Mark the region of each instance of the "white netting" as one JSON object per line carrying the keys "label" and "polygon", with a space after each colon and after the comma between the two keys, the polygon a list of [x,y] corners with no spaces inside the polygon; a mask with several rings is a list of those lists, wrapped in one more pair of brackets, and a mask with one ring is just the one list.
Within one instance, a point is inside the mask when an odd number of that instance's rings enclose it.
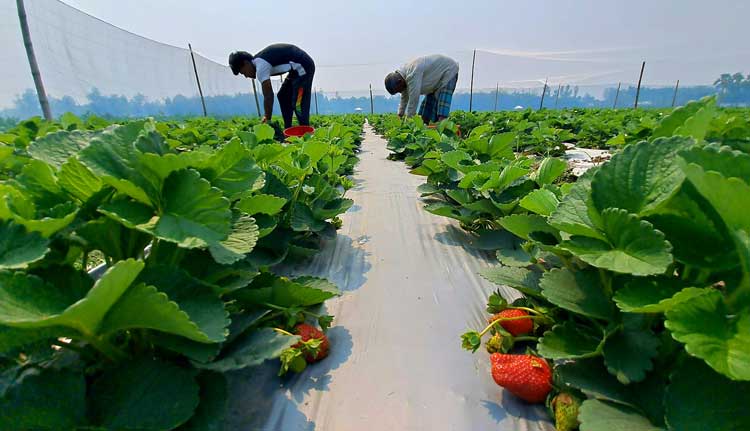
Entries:
{"label": "white netting", "polygon": [[[202,110],[189,50],[160,43],[120,29],[56,0],[26,0],[25,5],[35,53],[54,116],[66,111],[81,113],[85,111],[116,116],[167,115],[200,115]],[[0,97],[0,109],[12,110],[17,106],[20,116],[26,116],[27,100],[36,98],[23,46],[15,3],[11,0],[0,0],[3,45],[11,50],[10,56],[4,53],[3,76]],[[208,106],[215,110],[215,114],[240,114],[254,111],[250,81],[233,76],[229,68],[195,54],[196,64]],[[242,93],[248,96],[227,106],[227,98]]]}
{"label": "white netting", "polygon": [[[310,49],[316,62],[315,86],[318,102],[310,111],[319,113],[370,112],[369,85],[373,86],[374,112],[394,112],[400,98],[387,95],[383,88],[383,77],[414,56],[442,52],[460,63],[459,81],[452,108],[482,110],[525,108],[539,108],[544,80],[549,83],[543,107],[613,107],[618,83],[621,89],[616,101],[618,107],[633,106],[642,61],[646,61],[640,105],[644,107],[672,106],[675,81],[680,80],[680,88],[675,103],[679,104],[716,92],[713,82],[723,73],[750,72],[750,48],[738,43],[721,43],[698,32],[684,32],[633,48],[619,48],[527,51],[487,47],[476,49],[473,96],[469,96],[473,49],[441,50],[437,41],[429,52],[412,52],[407,49],[393,50],[395,58],[385,58],[383,52],[366,44],[353,55],[350,41],[333,42],[325,38],[326,28],[318,28],[300,46]],[[25,0],[29,25],[40,69],[54,115],[69,111],[79,114],[93,113],[116,116],[174,115],[183,116],[201,115],[202,110],[189,51],[139,36],[105,22],[56,0]],[[4,54],[0,57],[0,115],[20,118],[39,114],[40,110],[22,40],[15,0],[0,0],[0,37]],[[200,55],[201,47],[196,46],[195,61],[210,115],[256,115],[257,110],[250,81],[231,74],[222,57],[218,63]],[[374,36],[389,31],[388,26],[372,23]],[[748,103],[750,96],[738,96],[729,103]],[[271,80],[275,92],[282,80],[276,76]],[[327,4],[299,7],[327,9]],[[579,29],[590,36],[600,30]],[[246,50],[257,51],[261,46],[251,46]],[[206,26],[221,25],[207,20]]]}

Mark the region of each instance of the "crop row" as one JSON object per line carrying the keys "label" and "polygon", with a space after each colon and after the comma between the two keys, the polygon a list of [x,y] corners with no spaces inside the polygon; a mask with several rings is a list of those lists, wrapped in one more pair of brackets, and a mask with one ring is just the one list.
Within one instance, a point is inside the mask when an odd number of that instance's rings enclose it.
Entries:
{"label": "crop row", "polygon": [[[483,271],[485,279],[519,290],[524,297],[510,304],[497,292],[487,299],[488,325],[462,335],[462,347],[475,352],[485,341],[495,382],[528,402],[546,402],[558,431],[581,430],[750,430],[750,222],[750,128],[745,110],[722,111],[710,97],[667,113],[636,111],[598,114],[650,118],[661,117],[640,140],[617,150],[611,160],[568,183],[563,160],[525,154],[515,146],[527,137],[514,131],[495,134],[496,126],[476,125],[464,140],[456,137],[454,122],[448,120],[432,130],[418,122],[378,119],[395,158],[406,160],[415,174],[426,175],[427,182],[420,187],[428,211],[459,220],[462,226],[477,234],[476,246],[496,250],[500,265]],[[461,119],[472,119],[472,114],[460,114]]]}
{"label": "crop row", "polygon": [[339,294],[337,287],[324,279],[303,276],[292,279],[275,275],[271,267],[289,259],[303,259],[317,253],[323,240],[334,237],[341,221],[338,217],[353,204],[345,196],[361,138],[361,121],[355,117],[320,128],[313,135],[284,144],[275,141],[275,129],[246,120],[199,119],[183,122],[143,120],[112,124],[94,117],[85,121],[68,115],[55,124],[30,119],[0,135],[0,295],[0,429],[221,429],[228,395],[224,373],[282,357],[281,372],[296,371],[327,353],[327,343],[315,327],[329,328],[333,316],[316,314],[319,304]]}

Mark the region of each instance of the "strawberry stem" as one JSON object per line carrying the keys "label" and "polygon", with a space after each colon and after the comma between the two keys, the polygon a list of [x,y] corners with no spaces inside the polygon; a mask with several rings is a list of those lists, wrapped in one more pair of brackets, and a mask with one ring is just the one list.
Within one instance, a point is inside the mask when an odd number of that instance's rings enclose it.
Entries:
{"label": "strawberry stem", "polygon": [[484,336],[489,330],[498,324],[503,322],[519,320],[525,319],[538,320],[546,319],[546,317],[540,316],[517,316],[519,317],[504,318],[500,318],[495,320],[491,323],[482,331],[479,334],[480,337]]}
{"label": "strawberry stem", "polygon": [[279,328],[271,328],[274,330],[279,333],[283,334],[284,335],[291,336],[295,336],[295,335],[289,332]]}
{"label": "strawberry stem", "polygon": [[517,307],[513,306],[515,307],[509,307],[512,309],[516,309],[526,311],[532,314],[534,314],[539,316],[543,316],[543,313],[540,312],[531,308],[525,307]]}

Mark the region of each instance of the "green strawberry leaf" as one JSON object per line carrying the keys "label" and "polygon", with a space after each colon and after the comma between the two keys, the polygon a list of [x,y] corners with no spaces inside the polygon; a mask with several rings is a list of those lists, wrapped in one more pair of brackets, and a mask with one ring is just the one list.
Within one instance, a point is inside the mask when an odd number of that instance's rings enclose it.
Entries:
{"label": "green strawberry leaf", "polygon": [[533,258],[522,246],[522,241],[517,238],[515,240],[503,247],[499,248],[496,252],[496,257],[503,265],[511,267],[527,267],[533,263]]}
{"label": "green strawberry leaf", "polygon": [[548,157],[543,160],[538,169],[534,177],[534,179],[540,187],[546,184],[551,184],[564,173],[567,168],[566,162],[558,158],[554,158]]}
{"label": "green strawberry leaf", "polygon": [[461,172],[467,173],[468,169],[475,165],[471,157],[468,153],[459,150],[455,150],[444,153],[441,158],[442,162],[449,167]]}
{"label": "green strawberry leaf", "polygon": [[143,250],[151,240],[151,236],[141,232],[129,229],[109,218],[105,217],[100,217],[88,222],[76,230],[76,234],[85,239],[87,243],[87,250],[99,250],[116,261],[137,257],[143,254]]}
{"label": "green strawberry leaf", "polygon": [[232,200],[249,191],[258,190],[264,186],[264,173],[255,163],[250,154],[239,139],[232,139],[209,158],[201,164],[200,172],[202,177],[210,181],[211,185],[223,191],[225,195]]}
{"label": "green strawberry leaf", "polygon": [[225,349],[217,360],[208,364],[193,363],[195,367],[223,372],[242,369],[248,367],[258,365],[269,359],[277,358],[287,349],[299,341],[299,337],[281,334],[270,328],[262,328],[241,336]]}
{"label": "green strawberry leaf", "polygon": [[183,355],[190,360],[202,363],[207,363],[213,361],[219,354],[222,347],[222,343],[208,343],[198,342],[181,336],[169,334],[165,332],[154,332],[150,334],[150,340],[158,347]]}
{"label": "green strawberry leaf", "polygon": [[186,431],[223,431],[226,427],[226,416],[228,405],[228,383],[226,378],[223,374],[212,372],[204,372],[198,375],[197,379],[200,385],[200,402],[192,418],[179,430]]}
{"label": "green strawberry leaf", "polygon": [[643,142],[625,147],[621,152],[614,155],[609,162],[601,166],[594,176],[592,183],[592,197],[596,208],[600,211],[610,208],[621,208],[630,213],[642,216],[658,211],[659,207],[675,195],[686,177],[676,162],[677,151],[689,148],[694,142],[691,138],[673,137],[671,138],[660,138],[650,142]]}
{"label": "green strawberry leaf", "polygon": [[561,231],[566,232],[572,235],[583,236],[605,240],[605,237],[600,233],[598,229],[602,224],[600,215],[593,204],[593,200],[591,196],[591,182],[594,175],[598,169],[594,168],[589,170],[574,183],[572,185],[569,191],[563,198],[557,208],[550,216],[548,221],[551,226]]}
{"label": "green strawberry leaf", "polygon": [[87,201],[97,193],[103,186],[102,181],[76,159],[72,158],[63,164],[58,174],[58,184],[68,193],[83,202]]}
{"label": "green strawberry leaf", "polygon": [[90,141],[95,136],[100,135],[105,131],[60,131],[48,134],[42,137],[37,139],[28,146],[28,152],[35,159],[40,160],[53,166],[58,169],[66,163],[69,159],[80,151],[88,146]]}
{"label": "green strawberry leaf", "polygon": [[733,381],[714,371],[701,361],[694,359],[685,358],[676,368],[671,377],[671,382],[668,387],[664,401],[666,412],[665,416],[670,429],[685,431],[724,430],[741,430],[750,429],[750,411],[747,407],[750,403],[750,382]]}
{"label": "green strawberry leaf", "polygon": [[608,336],[603,348],[604,360],[608,370],[612,374],[623,384],[642,381],[646,377],[646,373],[653,368],[652,360],[657,354],[657,350],[660,344],[658,337],[648,328],[637,326],[630,327],[626,326],[613,335]]}
{"label": "green strawberry leaf", "polygon": [[271,216],[278,214],[286,203],[286,199],[271,195],[261,194],[243,198],[237,203],[236,208],[252,216],[258,214],[265,214]]}
{"label": "green strawberry leaf", "polygon": [[552,235],[559,240],[560,236],[558,230],[550,226],[544,217],[537,215],[514,214],[509,216],[504,217],[498,220],[498,222],[501,226],[515,235],[526,240],[532,240],[531,234],[537,232],[547,233]]}
{"label": "green strawberry leaf", "polygon": [[614,305],[605,292],[600,280],[599,273],[594,270],[586,270],[574,272],[567,269],[554,269],[545,273],[540,282],[543,296],[552,303],[564,309],[587,316],[606,320],[610,320],[616,315]]}
{"label": "green strawberry leaf", "polygon": [[652,135],[654,138],[661,137],[669,137],[677,134],[677,130],[685,126],[686,122],[696,115],[696,113],[710,103],[707,99],[704,99],[699,101],[692,101],[685,105],[679,107],[674,110],[667,116],[663,118],[657,127],[653,130]]}
{"label": "green strawberry leaf", "polygon": [[679,161],[683,167],[692,164],[699,166],[705,171],[712,171],[720,173],[724,177],[734,177],[742,179],[745,183],[750,183],[750,154],[740,151],[734,150],[730,147],[723,147],[715,144],[693,147],[679,153]]}
{"label": "green strawberry leaf", "polygon": [[[262,287],[241,290],[235,293],[236,298],[245,304],[254,305],[271,304],[282,307],[305,307],[319,304],[339,294],[338,289],[323,280],[310,277],[303,277],[298,280],[291,280],[284,278],[275,278]],[[265,281],[261,280],[259,284]]]}
{"label": "green strawberry leaf", "polygon": [[475,214],[469,209],[443,202],[436,202],[425,205],[424,209],[429,212],[436,215],[455,219],[465,223],[473,223],[475,219]]}
{"label": "green strawberry leaf", "polygon": [[27,268],[28,265],[43,259],[50,250],[48,247],[49,241],[36,232],[27,232],[23,226],[9,221],[0,222],[0,269],[20,269]]}
{"label": "green strawberry leaf", "polygon": [[678,135],[692,137],[699,142],[704,139],[709,129],[710,124],[714,119],[716,115],[716,97],[712,98],[705,98],[698,102],[702,105],[694,114],[686,119],[685,122],[674,130],[673,135]]}
{"label": "green strawberry leaf", "polygon": [[682,302],[666,312],[665,326],[671,331],[674,339],[685,344],[685,348],[688,353],[703,360],[716,371],[732,379],[743,380],[750,380],[750,310],[746,309],[733,315],[728,310],[721,292],[711,289],[704,289],[704,294]]}
{"label": "green strawberry leaf", "polygon": [[663,431],[663,428],[655,426],[645,417],[636,411],[628,407],[604,401],[588,399],[584,401],[579,410],[580,430],[583,431]]}
{"label": "green strawberry leaf", "polygon": [[539,354],[544,357],[555,360],[560,359],[570,359],[592,357],[600,354],[600,346],[602,342],[601,335],[595,334],[572,322],[566,322],[564,323],[555,325],[551,330],[545,332],[543,336],[539,340],[537,347]]}
{"label": "green strawberry leaf", "polygon": [[667,277],[649,278],[637,277],[627,282],[623,288],[617,290],[613,298],[619,309],[629,313],[661,313],[669,310],[679,303],[704,294],[703,289],[687,287],[678,279]]}
{"label": "green strawberry leaf", "polygon": [[291,217],[290,223],[293,230],[299,232],[319,232],[325,229],[327,223],[323,220],[317,219],[310,208],[306,205],[300,202],[297,202],[294,207],[293,213]]}
{"label": "green strawberry leaf", "polygon": [[151,178],[138,160],[139,151],[135,148],[135,142],[140,134],[144,131],[144,120],[121,126],[112,127],[92,138],[87,147],[82,149],[78,154],[78,160],[103,182],[113,187],[118,191],[146,205],[152,205],[158,193],[155,178]]}
{"label": "green strawberry leaf", "polygon": [[253,250],[257,242],[259,235],[259,229],[253,218],[245,214],[235,215],[232,226],[232,230],[226,239],[210,245],[209,250],[214,259],[221,264],[230,265],[242,259]]}
{"label": "green strawberry leaf", "polygon": [[173,429],[189,420],[199,403],[199,387],[194,377],[194,371],[168,363],[148,358],[139,358],[122,362],[116,367],[107,370],[92,383],[90,390],[90,414],[94,423],[108,429],[138,429],[161,430]]}
{"label": "green strawberry leaf", "polygon": [[480,272],[481,276],[491,282],[496,284],[513,288],[526,295],[537,297],[541,297],[541,290],[540,285],[541,274],[524,268],[496,266],[491,268],[485,269]]}
{"label": "green strawberry leaf", "polygon": [[560,202],[552,191],[545,189],[537,189],[527,195],[520,201],[519,205],[530,212],[544,216],[549,216],[556,209]]}
{"label": "green strawberry leaf", "polygon": [[15,382],[0,399],[0,429],[9,430],[28,430],[75,429],[86,424],[86,382],[83,374],[49,369],[38,371],[28,370],[39,374],[31,374],[22,379]]}
{"label": "green strawberry leaf", "polygon": [[3,283],[0,292],[4,298],[0,303],[5,305],[0,310],[0,323],[15,327],[38,328],[53,326],[66,326],[77,330],[84,334],[97,334],[102,321],[113,306],[128,289],[143,268],[143,262],[134,260],[125,260],[117,263],[106,271],[82,299],[78,300],[62,289],[51,286],[32,276],[18,274],[11,283]]}
{"label": "green strawberry leaf", "polygon": [[582,236],[574,236],[560,244],[561,248],[569,251],[585,262],[597,267],[617,272],[638,275],[652,275],[664,273],[673,260],[671,253],[672,247],[665,239],[662,233],[654,229],[650,223],[638,219],[638,217],[621,209],[611,208],[602,212],[602,230],[608,241]]}
{"label": "green strawberry leaf", "polygon": [[613,376],[606,369],[601,358],[591,358],[564,362],[556,366],[555,370],[559,378],[563,385],[580,390],[590,397],[600,399],[609,400],[625,405],[634,406],[634,400],[628,387],[622,384]]}
{"label": "green strawberry leaf", "polygon": [[155,235],[161,239],[176,243],[181,247],[188,248],[204,247],[225,240],[231,231],[231,219],[230,202],[222,194],[220,190],[212,187],[208,181],[200,177],[199,172],[188,169],[173,173],[165,180],[163,192],[165,199],[163,213],[154,227],[153,231]]}
{"label": "green strawberry leaf", "polygon": [[24,196],[28,199],[32,201],[40,208],[51,208],[55,206],[66,202],[68,198],[62,190],[58,182],[54,169],[49,165],[41,161],[32,159],[27,162],[23,167],[20,175],[15,178],[15,185],[24,191]]}

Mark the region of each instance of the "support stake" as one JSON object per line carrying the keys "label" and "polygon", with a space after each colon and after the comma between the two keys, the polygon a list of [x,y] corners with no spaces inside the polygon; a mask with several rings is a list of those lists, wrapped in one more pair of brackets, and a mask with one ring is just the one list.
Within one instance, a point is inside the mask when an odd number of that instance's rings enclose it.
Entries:
{"label": "support stake", "polygon": [[317,92],[315,88],[313,90],[314,94],[315,104],[315,109],[316,115],[319,115],[318,107],[318,103]]}
{"label": "support stake", "polygon": [[318,103],[317,92],[315,89],[314,91],[315,105],[316,115],[319,115],[318,107]]}
{"label": "support stake", "polygon": [[470,90],[470,97],[469,110],[471,113],[473,106],[473,92],[474,74],[474,70],[476,54],[476,48],[473,52],[472,67],[471,71]]}
{"label": "support stake", "polygon": [[26,52],[41,109],[45,119],[51,122],[53,119],[49,103],[43,83],[36,58],[31,38],[24,4],[23,0],[16,0],[18,15]]}
{"label": "support stake", "polygon": [[637,109],[638,107],[639,98],[642,80],[643,75],[645,67],[645,61],[642,62],[642,67],[640,73],[637,89],[635,101],[634,105],[634,109]]}
{"label": "support stake", "polygon": [[614,101],[613,105],[613,109],[615,109],[617,104],[621,87],[621,82],[618,82],[618,85]]}
{"label": "support stake", "polygon": [[542,110],[545,96],[547,88],[548,81],[548,77],[545,81],[543,91],[541,98],[539,110]]}
{"label": "support stake", "polygon": [[678,79],[675,86],[673,98],[671,107],[674,108],[675,105],[679,87],[679,79]]}
{"label": "support stake", "polygon": [[497,111],[498,107],[499,91],[499,83],[497,83],[496,87],[496,91],[494,107],[494,111]]}
{"label": "support stake", "polygon": [[558,103],[561,90],[561,82],[558,86],[555,103],[555,109],[559,108],[558,107]]}
{"label": "support stake", "polygon": [[207,111],[204,97],[197,69],[195,60],[194,55],[191,44],[188,44],[195,76],[200,97],[202,105],[203,115],[205,118],[207,115]]}
{"label": "support stake", "polygon": [[255,101],[257,112],[258,117],[261,117],[260,107],[256,88],[255,79],[252,79],[253,94],[254,94]]}
{"label": "support stake", "polygon": [[374,106],[372,89],[372,85],[370,83],[369,88],[370,96],[371,114],[374,114]]}

